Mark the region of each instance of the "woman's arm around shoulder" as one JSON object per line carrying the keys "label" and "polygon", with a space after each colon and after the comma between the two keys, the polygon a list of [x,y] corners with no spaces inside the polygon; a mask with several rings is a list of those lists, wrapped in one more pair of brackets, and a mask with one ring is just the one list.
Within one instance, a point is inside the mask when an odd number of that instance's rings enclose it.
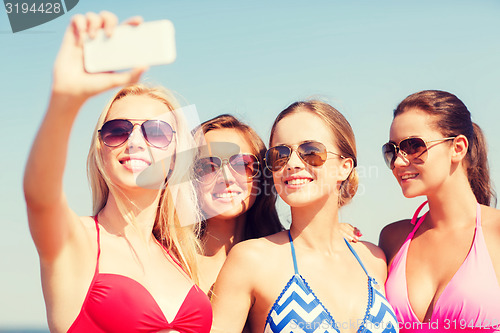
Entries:
{"label": "woman's arm around shoulder", "polygon": [[255,284],[258,279],[260,269],[262,269],[259,264],[266,252],[268,242],[265,238],[249,240],[236,244],[231,250],[222,268],[216,281],[212,300],[213,306],[214,320],[212,328],[212,332],[224,333],[233,332],[242,332],[249,312],[254,302],[253,292]]}

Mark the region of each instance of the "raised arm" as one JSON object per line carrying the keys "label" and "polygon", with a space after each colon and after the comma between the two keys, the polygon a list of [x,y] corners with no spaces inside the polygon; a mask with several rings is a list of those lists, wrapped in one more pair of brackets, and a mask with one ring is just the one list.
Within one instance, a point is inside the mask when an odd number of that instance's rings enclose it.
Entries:
{"label": "raised arm", "polygon": [[[68,206],[63,190],[62,180],[66,161],[70,132],[78,112],[87,99],[99,93],[114,87],[138,81],[143,70],[137,69],[129,72],[89,74],[85,72],[83,64],[83,42],[87,36],[94,37],[99,29],[104,29],[108,35],[112,34],[113,30],[117,23],[116,17],[107,11],[99,14],[92,13],[74,16],[64,36],[61,47],[54,65],[52,89],[48,108],[31,150],[24,174],[24,191],[27,208],[30,230],[41,259],[50,260],[55,258],[80,224],[80,220]],[[134,18],[128,23],[136,25],[141,22],[141,18]]]}

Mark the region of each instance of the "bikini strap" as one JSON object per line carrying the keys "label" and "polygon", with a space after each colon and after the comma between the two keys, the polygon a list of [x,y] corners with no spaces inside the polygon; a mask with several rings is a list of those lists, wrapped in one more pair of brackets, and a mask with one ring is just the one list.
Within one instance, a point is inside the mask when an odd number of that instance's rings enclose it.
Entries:
{"label": "bikini strap", "polygon": [[477,203],[476,216],[476,228],[480,228],[481,226],[481,207],[479,203]]}
{"label": "bikini strap", "polygon": [[[421,210],[428,201],[426,201],[420,205],[416,211],[411,221],[412,225],[413,223],[415,226],[413,230],[412,231],[408,236],[406,240],[411,239],[412,239],[414,235],[424,220],[428,212],[425,213],[418,221],[415,225],[415,221],[416,221]],[[481,226],[481,208],[479,203],[477,203],[476,214],[476,228]]]}
{"label": "bikini strap", "polygon": [[411,224],[415,225],[415,223],[418,217],[418,215],[422,209],[428,202],[429,201],[426,201],[424,202],[419,206],[415,212],[411,221]]}
{"label": "bikini strap", "polygon": [[291,230],[288,230],[289,242],[290,242],[291,250],[293,261],[295,274],[299,274],[298,270],[298,266],[297,264],[295,251],[292,238],[290,231]]}
{"label": "bikini strap", "polygon": [[174,263],[175,263],[186,275],[187,273],[182,266],[180,262],[177,258],[173,256],[169,250],[164,247],[165,250]]}
{"label": "bikini strap", "polygon": [[428,202],[429,201],[426,201],[420,205],[415,212],[413,218],[412,216],[411,224],[415,225],[415,226],[411,232],[408,235],[405,241],[406,242],[409,240],[411,240],[418,229],[424,220],[428,213],[427,211],[417,222],[418,215],[422,209]]}
{"label": "bikini strap", "polygon": [[97,240],[97,259],[95,272],[98,273],[99,269],[99,262],[101,250],[100,247],[100,230],[97,215],[97,213],[94,217],[95,224],[96,228]]}
{"label": "bikini strap", "polygon": [[368,278],[372,278],[371,277],[365,267],[358,255],[357,253],[349,243],[349,241],[347,241],[344,237],[344,240],[353,255],[354,255],[358,262],[360,264]]}

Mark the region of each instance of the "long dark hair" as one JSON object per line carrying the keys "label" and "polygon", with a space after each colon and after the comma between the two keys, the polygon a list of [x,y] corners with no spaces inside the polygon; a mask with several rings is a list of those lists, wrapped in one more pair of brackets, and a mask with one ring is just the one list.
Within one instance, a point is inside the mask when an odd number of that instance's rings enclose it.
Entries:
{"label": "long dark hair", "polygon": [[487,155],[487,146],[485,137],[480,127],[471,121],[471,114],[465,105],[459,98],[452,94],[444,91],[434,90],[427,90],[415,93],[405,98],[397,107],[394,111],[394,117],[411,109],[419,109],[431,115],[437,116],[436,127],[446,137],[461,135],[465,136],[470,144],[465,159],[465,166],[469,183],[477,201],[481,204],[489,206],[493,202],[496,206],[496,196],[491,184]]}
{"label": "long dark hair", "polygon": [[[239,132],[244,137],[245,137],[250,145],[253,154],[258,157],[260,165],[260,171],[257,179],[255,180],[258,185],[259,190],[254,203],[245,214],[245,224],[243,238],[242,240],[257,238],[267,236],[278,232],[284,229],[279,219],[275,204],[277,199],[277,195],[273,187],[272,176],[266,170],[264,166],[264,159],[266,151],[266,146],[259,136],[251,127],[229,114],[223,114],[204,122],[200,125],[201,131],[205,134],[212,130],[223,129],[232,129]],[[206,221],[203,222],[202,229],[202,235],[203,232]]]}

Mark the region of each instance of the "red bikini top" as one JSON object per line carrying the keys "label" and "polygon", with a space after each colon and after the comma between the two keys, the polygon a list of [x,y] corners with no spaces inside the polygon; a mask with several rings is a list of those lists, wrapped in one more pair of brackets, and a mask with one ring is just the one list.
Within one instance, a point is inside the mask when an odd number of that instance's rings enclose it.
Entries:
{"label": "red bikini top", "polygon": [[210,332],[212,321],[212,311],[209,299],[203,291],[194,284],[191,288],[172,322],[168,322],[161,309],[147,289],[137,281],[123,275],[103,273],[99,273],[100,239],[97,217],[95,219],[97,232],[98,252],[95,274],[79,314],[68,331],[69,333],[90,332],[118,332],[122,333],[129,332],[156,332],[169,329],[184,333],[206,333]]}

